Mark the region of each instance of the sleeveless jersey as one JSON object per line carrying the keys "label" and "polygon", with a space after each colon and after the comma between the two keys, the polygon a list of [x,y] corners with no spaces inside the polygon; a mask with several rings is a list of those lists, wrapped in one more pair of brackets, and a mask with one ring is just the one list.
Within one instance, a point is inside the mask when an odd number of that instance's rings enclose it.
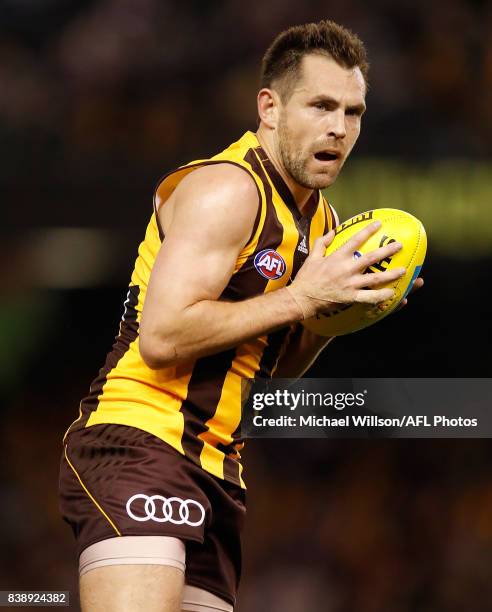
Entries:
{"label": "sleeveless jersey", "polygon": [[315,240],[335,225],[333,211],[318,190],[314,191],[306,207],[306,214],[301,215],[287,186],[266,155],[253,132],[247,132],[242,138],[217,155],[207,160],[199,160],[178,168],[164,177],[158,186],[154,198],[154,210],[138,252],[117,337],[103,367],[91,385],[89,395],[81,401],[79,417],[66,432],[99,424],[119,424],[138,428],[156,436],[215,476],[245,488],[239,452],[243,445],[241,437],[241,387],[243,379],[271,376],[288,342],[291,326],[210,356],[202,357],[159,370],[151,370],[141,358],[139,350],[139,322],[153,264],[164,237],[156,213],[183,178],[197,168],[208,164],[230,163],[243,168],[254,180],[258,190],[259,206],[251,237],[238,256],[233,274],[221,297],[229,301],[241,300],[284,287],[294,278]]}

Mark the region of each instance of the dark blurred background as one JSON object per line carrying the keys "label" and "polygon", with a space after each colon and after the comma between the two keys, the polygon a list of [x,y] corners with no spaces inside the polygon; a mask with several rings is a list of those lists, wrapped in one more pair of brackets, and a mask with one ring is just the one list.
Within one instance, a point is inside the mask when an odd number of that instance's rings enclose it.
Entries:
{"label": "dark blurred background", "polygon": [[[330,17],[356,31],[366,43],[372,64],[367,112],[360,141],[336,185],[326,194],[342,218],[372,207],[400,207],[419,216],[429,232],[429,251],[423,274],[427,283],[407,308],[373,328],[335,341],[309,373],[318,377],[490,377],[492,326],[487,288],[492,264],[491,180],[492,98],[492,3],[478,0],[328,1],[281,2],[117,0],[0,0],[0,163],[1,221],[0,381],[2,396],[0,447],[0,589],[70,589],[75,602],[77,567],[71,533],[58,516],[57,474],[61,440],[115,336],[137,247],[151,213],[152,193],[159,176],[181,163],[215,154],[256,123],[255,97],[261,56],[275,35],[289,25]],[[492,521],[492,449],[488,440],[250,440],[245,453],[249,511],[239,612],[340,612],[483,611],[491,609]]]}

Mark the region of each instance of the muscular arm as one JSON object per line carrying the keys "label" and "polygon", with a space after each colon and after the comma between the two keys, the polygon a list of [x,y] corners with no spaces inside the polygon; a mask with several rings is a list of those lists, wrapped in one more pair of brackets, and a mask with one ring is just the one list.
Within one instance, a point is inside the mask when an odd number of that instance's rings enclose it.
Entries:
{"label": "muscular arm", "polygon": [[390,243],[354,261],[353,252],[379,228],[377,223],[363,229],[329,257],[325,257],[326,248],[334,237],[333,231],[318,240],[290,286],[243,301],[230,303],[218,300],[233,273],[237,257],[251,234],[258,207],[258,195],[253,179],[242,170],[226,163],[195,170],[180,183],[172,197],[172,214],[159,213],[166,236],[152,269],[140,324],[140,353],[149,367],[156,369],[174,365],[184,360],[213,354],[321,312],[327,312],[339,303],[378,303],[394,296],[391,289],[373,289],[401,275],[401,271],[389,270],[367,278],[362,272],[367,266],[392,254],[402,247],[396,243]]}
{"label": "muscular arm", "polygon": [[237,257],[251,234],[258,207],[258,193],[253,180],[245,171],[226,164],[196,170],[182,181],[174,195],[172,219],[165,229],[165,239],[158,254],[151,274],[140,326],[140,351],[148,367],[159,368],[174,364],[184,359],[212,354],[301,319],[302,315],[295,301],[285,289],[273,292],[240,302],[233,303],[217,301],[232,275]]}

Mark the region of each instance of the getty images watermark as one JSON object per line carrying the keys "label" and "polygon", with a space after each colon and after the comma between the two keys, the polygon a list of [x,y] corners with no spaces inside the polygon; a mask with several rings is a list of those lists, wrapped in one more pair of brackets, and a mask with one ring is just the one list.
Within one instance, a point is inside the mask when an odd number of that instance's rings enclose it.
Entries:
{"label": "getty images watermark", "polygon": [[296,381],[288,379],[280,379],[272,381],[251,381],[248,392],[243,393],[243,419],[242,436],[247,437],[399,437],[492,437],[492,418],[491,413],[492,379],[303,379]]}

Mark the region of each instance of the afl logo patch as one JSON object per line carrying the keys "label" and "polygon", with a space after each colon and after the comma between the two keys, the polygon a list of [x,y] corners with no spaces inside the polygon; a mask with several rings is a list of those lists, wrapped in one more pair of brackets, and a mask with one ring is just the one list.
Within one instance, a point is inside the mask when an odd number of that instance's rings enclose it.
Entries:
{"label": "afl logo patch", "polygon": [[264,249],[255,255],[254,263],[256,270],[265,278],[269,280],[273,280],[281,278],[285,272],[286,269],[286,265],[284,260],[279,253],[272,249]]}

